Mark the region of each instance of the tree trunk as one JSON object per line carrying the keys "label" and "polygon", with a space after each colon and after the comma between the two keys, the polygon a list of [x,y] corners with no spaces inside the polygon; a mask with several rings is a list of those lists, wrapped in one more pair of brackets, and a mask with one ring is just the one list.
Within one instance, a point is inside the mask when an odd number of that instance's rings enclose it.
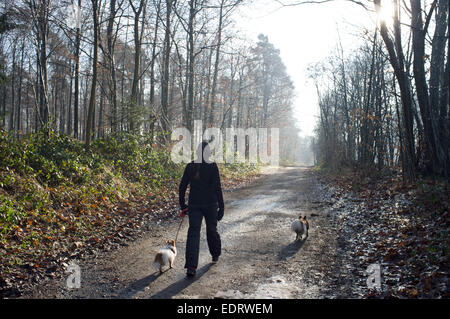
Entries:
{"label": "tree trunk", "polygon": [[145,12],[146,0],[140,0],[139,6],[140,7],[136,9],[133,5],[131,0],[130,0],[130,4],[132,7],[134,14],[134,42],[135,46],[134,63],[133,79],[132,84],[130,101],[129,106],[129,115],[130,131],[134,133],[139,132],[141,124],[141,113],[138,101],[138,89],[140,77],[140,73],[141,47],[142,40],[144,27],[144,21],[141,22],[142,25],[140,30],[139,25],[141,16],[141,12],[145,18]]}
{"label": "tree trunk", "polygon": [[18,102],[16,118],[16,130],[20,132],[22,128],[21,124],[22,118],[21,119],[22,105],[22,94],[23,74],[23,69],[25,49],[25,38],[22,38],[21,52],[21,56],[19,68],[20,68],[19,75],[19,79],[18,98]]}
{"label": "tree trunk", "polygon": [[[163,57],[163,65],[161,85],[161,124],[164,135],[167,133],[169,127],[168,116],[168,99],[169,77],[170,53],[171,48],[170,39],[170,23],[173,1],[174,0],[166,0],[166,8],[165,33]],[[165,141],[165,137],[163,135],[162,140]]]}
{"label": "tree trunk", "polygon": [[446,163],[445,162],[444,154],[441,146],[438,140],[437,129],[437,124],[433,112],[431,111],[428,91],[428,87],[426,81],[425,68],[424,64],[425,58],[425,32],[422,19],[422,10],[420,0],[411,0],[413,50],[414,54],[413,67],[417,98],[419,105],[422,120],[424,128],[424,132],[426,145],[425,150],[425,159],[430,162],[431,169],[433,173],[440,174]]}
{"label": "tree trunk", "polygon": [[220,4],[219,19],[217,39],[214,68],[213,75],[213,79],[211,93],[210,110],[209,121],[209,125],[212,126],[214,118],[214,112],[216,100],[217,81],[218,77],[218,72],[220,57],[220,53],[222,38],[223,13],[224,0],[221,0]]}
{"label": "tree trunk", "polygon": [[94,31],[93,54],[93,71],[90,96],[86,126],[86,138],[85,147],[89,150],[93,133],[93,123],[95,119],[95,113],[96,91],[97,79],[98,73],[97,69],[98,49],[98,0],[91,0],[92,4],[93,14],[93,22],[94,26],[93,33]]}
{"label": "tree trunk", "polygon": [[110,96],[109,100],[112,105],[111,108],[111,132],[117,132],[118,128],[118,116],[117,93],[117,84],[115,68],[114,46],[113,35],[113,31],[114,21],[116,13],[116,0],[110,0],[110,10],[108,19],[107,32],[107,46],[108,72],[110,84],[109,90]]}
{"label": "tree trunk", "polygon": [[197,11],[196,10],[196,0],[189,0],[189,9],[188,32],[188,82],[187,101],[188,99],[187,108],[185,122],[187,129],[192,132],[193,125],[192,118],[192,114],[194,106],[194,67],[195,63],[194,48],[194,22]]}
{"label": "tree trunk", "polygon": [[[405,70],[403,50],[401,40],[400,22],[398,15],[398,1],[394,0],[395,13],[393,18],[394,28],[394,36],[395,42],[391,41],[385,21],[380,21],[380,32],[389,54],[389,60],[394,70],[395,75],[399,85],[402,104],[402,111],[404,126],[404,140],[405,152],[402,157],[404,162],[403,169],[404,167],[403,173],[406,179],[410,181],[415,181],[415,152],[413,126],[412,102],[412,97],[409,84],[408,76]],[[374,0],[376,11],[379,12],[380,8],[380,0]]]}
{"label": "tree trunk", "polygon": [[13,133],[14,129],[14,123],[15,103],[15,92],[16,72],[16,43],[15,40],[12,49],[12,66],[11,75],[12,73],[11,80],[11,106],[10,111],[9,128],[9,132]]}
{"label": "tree trunk", "polygon": [[47,42],[48,24],[49,0],[43,0],[39,2],[37,22],[37,38],[38,48],[37,53],[38,75],[39,109],[39,118],[41,126],[46,126],[48,122],[49,116],[48,87],[47,58]]}
{"label": "tree trunk", "polygon": [[[77,140],[79,137],[79,132],[78,127],[79,121],[78,117],[79,111],[79,71],[80,53],[81,35],[81,31],[78,26],[76,30],[75,48],[75,52],[74,81],[75,88],[74,89],[74,106],[73,111],[74,115],[73,122],[74,136]],[[81,0],[78,0],[78,5],[81,9]]]}
{"label": "tree trunk", "polygon": [[155,109],[154,97],[155,95],[155,65],[157,54],[156,55],[157,42],[159,27],[159,23],[161,7],[161,0],[158,0],[156,16],[155,28],[154,32],[152,48],[152,52],[150,70],[150,89],[149,104],[150,108],[149,113],[149,128],[152,139],[154,134],[155,117],[153,113]]}

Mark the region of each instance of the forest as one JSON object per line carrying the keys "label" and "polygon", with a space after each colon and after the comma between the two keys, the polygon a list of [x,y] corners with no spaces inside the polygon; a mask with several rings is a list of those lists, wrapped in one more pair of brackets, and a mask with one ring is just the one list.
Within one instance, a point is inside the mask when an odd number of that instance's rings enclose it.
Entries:
{"label": "forest", "polygon": [[417,0],[408,2],[393,0],[391,8],[392,12],[389,19],[383,18],[381,0],[376,0],[371,4],[378,18],[378,27],[373,30],[364,30],[365,44],[350,54],[344,57],[342,46],[337,46],[336,53],[327,60],[310,66],[310,76],[314,80],[319,98],[320,116],[316,148],[319,159],[335,168],[343,166],[357,166],[365,170],[375,169],[380,171],[385,168],[401,170],[404,181],[414,182],[420,175],[440,177],[448,180],[450,176],[448,164],[450,163],[449,70],[449,45],[448,36],[450,25],[448,17],[448,1],[435,1],[425,2]]}
{"label": "forest", "polygon": [[[34,287],[43,280],[64,280],[64,269],[69,262],[81,263],[91,279],[97,277],[97,266],[86,266],[90,257],[103,255],[104,269],[111,269],[110,252],[123,249],[135,257],[139,238],[149,250],[162,243],[162,236],[175,233],[179,219],[178,186],[185,166],[173,162],[170,153],[178,139],[171,134],[179,127],[194,131],[194,121],[201,121],[203,128],[279,129],[279,168],[255,163],[218,163],[225,195],[225,222],[221,229],[231,245],[243,245],[261,264],[247,262],[247,255],[241,255],[231,266],[246,270],[241,274],[217,268],[229,286],[238,297],[261,298],[261,295],[245,295],[249,282],[243,274],[290,287],[290,294],[274,295],[278,298],[392,298],[448,298],[450,182],[450,24],[448,0],[272,0],[280,11],[345,2],[361,8],[375,21],[371,27],[355,26],[358,47],[348,49],[339,38],[328,57],[309,64],[306,73],[316,92],[318,105],[296,105],[299,93],[291,76],[300,70],[287,69],[280,50],[268,34],[261,33],[254,39],[247,38],[239,24],[242,7],[251,7],[259,0],[6,0],[0,2],[0,297],[60,298],[142,296],[147,297],[201,296],[222,298],[204,265],[201,279],[190,285],[178,278],[177,269],[159,277],[147,274],[147,261],[139,260],[136,274],[114,273],[114,280],[122,289],[105,285],[100,296],[95,288],[84,286],[79,292]],[[285,234],[287,219],[298,218],[300,211],[311,223],[311,237],[298,244]],[[318,109],[314,136],[303,136],[295,112],[310,107]],[[378,262],[383,264],[382,289],[367,289],[365,268]],[[286,20],[286,31],[297,42],[308,30],[292,30]],[[311,273],[315,277],[299,283],[292,273]],[[263,271],[276,268],[283,280]],[[255,225],[272,233],[268,236],[252,229]],[[250,137],[246,140],[244,154],[250,153]],[[234,237],[236,223],[243,229]],[[345,272],[352,272],[342,284]],[[302,266],[302,256],[309,262]]]}
{"label": "forest", "polygon": [[[177,2],[173,1],[113,1],[71,2],[65,1],[22,1],[9,5],[5,3],[2,9],[1,44],[2,77],[0,117],[3,130],[14,136],[25,136],[44,127],[57,133],[68,135],[85,142],[86,148],[95,139],[122,132],[148,135],[158,143],[166,145],[170,140],[170,130],[182,126],[192,131],[194,120],[202,120],[204,127],[277,127],[291,133],[296,131],[291,115],[293,86],[277,50],[263,34],[255,45],[248,45],[247,39],[239,37],[237,28],[233,24],[233,13],[242,1],[234,0]],[[284,150],[292,149],[285,157],[293,157],[294,148],[285,146]],[[293,134],[285,134],[287,143],[295,143],[288,136]]]}

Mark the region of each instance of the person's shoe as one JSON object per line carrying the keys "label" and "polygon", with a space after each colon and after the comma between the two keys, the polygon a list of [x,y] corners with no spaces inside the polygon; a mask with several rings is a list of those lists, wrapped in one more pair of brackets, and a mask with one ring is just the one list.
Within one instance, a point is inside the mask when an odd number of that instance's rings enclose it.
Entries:
{"label": "person's shoe", "polygon": [[188,267],[187,270],[186,275],[188,276],[186,277],[191,277],[195,276],[196,273],[196,269],[192,267]]}
{"label": "person's shoe", "polygon": [[213,256],[212,259],[212,263],[215,264],[218,262],[219,258],[219,256]]}

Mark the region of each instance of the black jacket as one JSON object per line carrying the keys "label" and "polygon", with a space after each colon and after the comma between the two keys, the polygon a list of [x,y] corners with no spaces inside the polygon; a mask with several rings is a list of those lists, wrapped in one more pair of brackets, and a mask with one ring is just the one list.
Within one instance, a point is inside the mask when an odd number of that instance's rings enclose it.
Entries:
{"label": "black jacket", "polygon": [[216,163],[198,163],[190,162],[186,167],[181,181],[179,187],[179,199],[180,207],[183,209],[187,207],[185,203],[185,195],[188,184],[190,185],[189,200],[189,206],[211,206],[218,205],[219,208],[224,208],[223,196],[221,186],[219,171]]}

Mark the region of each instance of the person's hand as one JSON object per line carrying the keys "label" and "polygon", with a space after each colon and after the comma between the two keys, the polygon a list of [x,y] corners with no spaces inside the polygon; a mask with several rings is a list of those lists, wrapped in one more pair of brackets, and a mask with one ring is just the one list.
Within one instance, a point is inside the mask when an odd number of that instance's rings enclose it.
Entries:
{"label": "person's hand", "polygon": [[224,207],[219,207],[218,212],[217,220],[219,221],[223,218],[224,214]]}
{"label": "person's hand", "polygon": [[181,209],[180,217],[183,218],[188,214],[188,206],[184,205]]}

